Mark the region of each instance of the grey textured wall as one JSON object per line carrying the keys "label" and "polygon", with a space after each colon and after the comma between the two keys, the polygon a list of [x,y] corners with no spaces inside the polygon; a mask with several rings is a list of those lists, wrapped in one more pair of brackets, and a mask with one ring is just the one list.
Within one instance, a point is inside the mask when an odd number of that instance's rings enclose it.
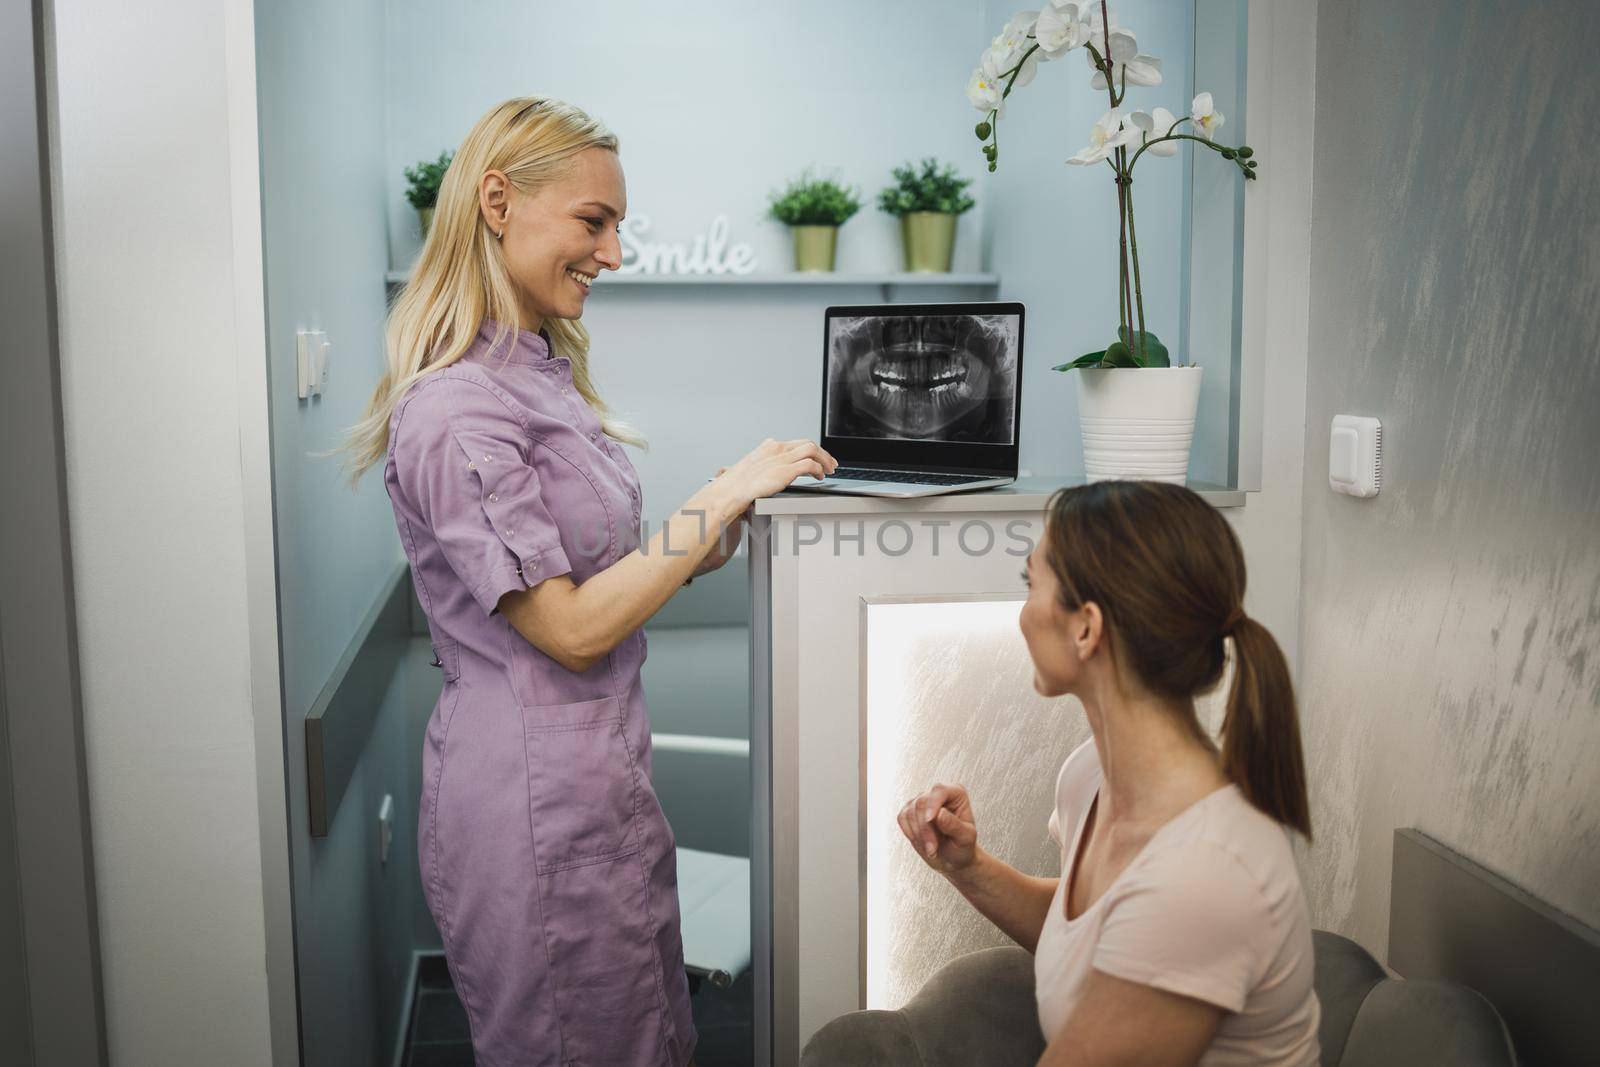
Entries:
{"label": "grey textured wall", "polygon": [[[1382,953],[1387,933],[1392,829],[1414,825],[1591,925],[1600,925],[1600,589],[1600,149],[1591,127],[1600,111],[1600,8],[1587,3],[1324,1],[1319,7],[1304,536],[1302,694],[1317,836],[1306,867],[1315,920]],[[1332,495],[1326,483],[1328,422],[1337,412],[1377,415],[1384,422],[1385,488],[1370,502]]]}

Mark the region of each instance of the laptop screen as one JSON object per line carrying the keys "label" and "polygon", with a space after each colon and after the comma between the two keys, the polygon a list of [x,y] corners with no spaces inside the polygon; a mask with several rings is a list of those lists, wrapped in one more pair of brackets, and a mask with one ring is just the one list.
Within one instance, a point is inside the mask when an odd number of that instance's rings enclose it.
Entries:
{"label": "laptop screen", "polygon": [[826,319],[823,418],[823,445],[839,459],[966,469],[1014,469],[1018,439],[1023,314],[1021,304],[977,303],[829,308]]}

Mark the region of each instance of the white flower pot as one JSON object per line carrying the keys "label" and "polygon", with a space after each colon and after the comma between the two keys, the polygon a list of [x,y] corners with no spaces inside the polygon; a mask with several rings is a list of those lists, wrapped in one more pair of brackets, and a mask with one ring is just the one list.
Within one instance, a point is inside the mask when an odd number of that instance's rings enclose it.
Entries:
{"label": "white flower pot", "polygon": [[1116,479],[1148,479],[1183,484],[1186,479],[1198,405],[1202,368],[1201,367],[1081,369],[1076,372],[1081,434],[1086,475],[1089,481]]}

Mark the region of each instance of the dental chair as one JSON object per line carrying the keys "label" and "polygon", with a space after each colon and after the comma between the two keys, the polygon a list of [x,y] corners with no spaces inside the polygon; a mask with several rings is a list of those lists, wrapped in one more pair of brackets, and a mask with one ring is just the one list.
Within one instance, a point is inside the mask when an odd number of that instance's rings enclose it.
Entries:
{"label": "dental chair", "polygon": [[[1033,1067],[1047,1044],[1036,1021],[1032,955],[1014,946],[984,950],[960,957],[941,969],[903,1008],[892,1011],[857,1011],[837,1018],[817,1032],[802,1052],[801,1067]],[[1321,1006],[1319,1037],[1324,1067],[1412,1067],[1419,1064],[1449,1064],[1453,1067],[1515,1067],[1517,1060],[1504,1024],[1494,1007],[1474,990],[1450,981],[1390,979],[1381,965],[1357,943],[1326,931],[1314,931],[1315,987]]]}

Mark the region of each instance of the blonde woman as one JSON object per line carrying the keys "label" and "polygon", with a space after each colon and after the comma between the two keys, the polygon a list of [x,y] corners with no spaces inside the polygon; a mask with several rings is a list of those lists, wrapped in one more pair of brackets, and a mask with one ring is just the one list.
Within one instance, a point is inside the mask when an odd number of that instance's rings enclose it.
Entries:
{"label": "blonde woman", "polygon": [[386,326],[388,369],[351,441],[358,473],[382,460],[385,483],[445,683],[426,732],[417,848],[424,888],[469,1025],[479,1065],[684,1065],[696,1045],[680,941],[673,837],[651,785],[651,734],[639,672],[647,651],[642,627],[682,585],[726,562],[748,506],[802,476],[824,477],[837,463],[813,441],[766,441],[695,494],[642,545],[640,480],[620,443],[644,443],[601,402],[588,369],[588,335],[579,322],[594,277],[621,265],[618,226],[627,209],[617,138],[580,110],[554,99],[508,100],[485,115],[464,139],[443,182],[430,235]]}

